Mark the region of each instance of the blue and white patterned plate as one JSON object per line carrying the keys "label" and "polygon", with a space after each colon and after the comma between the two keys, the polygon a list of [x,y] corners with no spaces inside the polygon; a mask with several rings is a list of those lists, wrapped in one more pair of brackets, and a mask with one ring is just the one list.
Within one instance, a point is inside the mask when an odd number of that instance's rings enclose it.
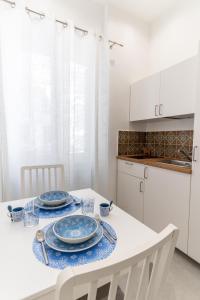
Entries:
{"label": "blue and white patterned plate", "polygon": [[82,215],[71,215],[73,216],[68,216],[63,218],[55,223],[53,227],[54,234],[55,234],[58,239],[66,243],[73,244],[78,244],[86,241],[93,237],[96,232],[98,228],[98,224],[96,220],[95,219],[88,216]]}
{"label": "blue and white patterned plate", "polygon": [[[45,247],[49,261],[48,267],[59,269],[63,269],[67,267],[72,267],[76,266],[90,263],[107,258],[114,250],[118,241],[115,241],[115,244],[109,242],[107,238],[103,236],[101,240],[95,246],[88,250],[82,251],[75,253],[69,253],[57,251],[51,248],[45,243]],[[38,261],[39,261],[45,265],[44,257],[42,251],[41,244],[34,237],[33,244],[33,252]],[[103,221],[104,226],[114,235],[116,236],[115,230],[107,223]],[[46,233],[49,228],[54,223],[51,223],[41,229]]]}
{"label": "blue and white patterned plate", "polygon": [[69,195],[67,192],[61,191],[50,191],[43,194],[38,197],[41,203],[48,206],[54,206],[64,204],[66,202]]}
{"label": "blue and white patterned plate", "polygon": [[35,206],[36,206],[41,209],[46,210],[55,210],[63,208],[73,203],[74,202],[73,198],[69,195],[65,203],[60,205],[52,206],[48,206],[42,203],[39,199],[40,198],[36,198],[34,201]]}
{"label": "blue and white patterned plate", "polygon": [[102,239],[103,235],[103,231],[102,226],[98,226],[98,229],[95,235],[90,239],[82,243],[78,244],[70,244],[60,241],[55,235],[53,231],[53,228],[54,224],[52,224],[48,229],[45,234],[45,241],[48,246],[53,249],[57,251],[68,253],[74,252],[78,252],[89,249],[94,246]]}

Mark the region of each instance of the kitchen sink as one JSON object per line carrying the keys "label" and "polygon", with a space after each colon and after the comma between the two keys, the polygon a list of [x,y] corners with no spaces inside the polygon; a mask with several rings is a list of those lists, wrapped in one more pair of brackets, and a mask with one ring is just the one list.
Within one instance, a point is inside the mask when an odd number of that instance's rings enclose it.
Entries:
{"label": "kitchen sink", "polygon": [[192,162],[186,161],[174,160],[168,159],[164,159],[160,161],[159,162],[161,163],[174,165],[182,167],[191,168],[192,166]]}

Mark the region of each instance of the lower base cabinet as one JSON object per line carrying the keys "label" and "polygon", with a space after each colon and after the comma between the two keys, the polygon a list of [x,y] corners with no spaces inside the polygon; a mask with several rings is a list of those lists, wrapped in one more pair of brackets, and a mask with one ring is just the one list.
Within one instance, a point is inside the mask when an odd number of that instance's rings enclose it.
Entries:
{"label": "lower base cabinet", "polygon": [[159,232],[165,228],[169,223],[172,223],[180,229],[177,246],[180,250],[187,254],[189,213],[190,191],[190,185],[191,175],[152,167],[147,167],[147,179],[145,179],[144,207],[144,223],[151,228],[157,232]]}
{"label": "lower base cabinet", "polygon": [[140,221],[143,222],[143,207],[144,195],[143,190],[144,184],[144,180],[122,172],[118,172],[117,196],[117,205],[122,209]]}
{"label": "lower base cabinet", "polygon": [[162,231],[168,224],[172,223],[179,228],[179,236],[177,244],[177,248],[188,255],[189,222],[190,202],[191,176],[192,175],[154,167],[131,163],[120,160],[118,160],[118,172],[117,195],[117,205],[131,215],[155,231],[158,232]]}

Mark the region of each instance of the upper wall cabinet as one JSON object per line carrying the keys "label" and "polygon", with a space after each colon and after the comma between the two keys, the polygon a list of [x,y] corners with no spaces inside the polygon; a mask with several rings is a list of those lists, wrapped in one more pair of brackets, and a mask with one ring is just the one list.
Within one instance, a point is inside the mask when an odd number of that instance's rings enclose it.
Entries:
{"label": "upper wall cabinet", "polygon": [[130,114],[130,121],[135,121],[159,118],[193,114],[194,110],[196,95],[197,66],[197,57],[193,57],[157,74],[153,75],[133,84],[131,87]]}
{"label": "upper wall cabinet", "polygon": [[189,59],[174,66],[162,72],[161,71],[160,100],[160,112],[161,116],[166,117],[184,115],[190,114],[194,113],[196,94],[197,67],[197,57],[192,57],[194,58]]}
{"label": "upper wall cabinet", "polygon": [[147,119],[151,119],[158,115],[159,107],[159,101],[160,79],[160,74],[156,74],[154,75],[139,81],[135,83],[131,86],[131,91],[130,112],[130,121],[135,121]]}

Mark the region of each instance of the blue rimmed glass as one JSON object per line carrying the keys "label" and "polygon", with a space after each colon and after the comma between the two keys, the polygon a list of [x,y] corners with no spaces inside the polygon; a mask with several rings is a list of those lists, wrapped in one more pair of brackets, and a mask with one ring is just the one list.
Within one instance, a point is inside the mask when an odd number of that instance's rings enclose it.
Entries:
{"label": "blue rimmed glass", "polygon": [[24,208],[24,226],[27,227],[33,227],[38,225],[39,223],[39,208],[34,205],[34,201],[30,201],[32,202],[27,203]]}

